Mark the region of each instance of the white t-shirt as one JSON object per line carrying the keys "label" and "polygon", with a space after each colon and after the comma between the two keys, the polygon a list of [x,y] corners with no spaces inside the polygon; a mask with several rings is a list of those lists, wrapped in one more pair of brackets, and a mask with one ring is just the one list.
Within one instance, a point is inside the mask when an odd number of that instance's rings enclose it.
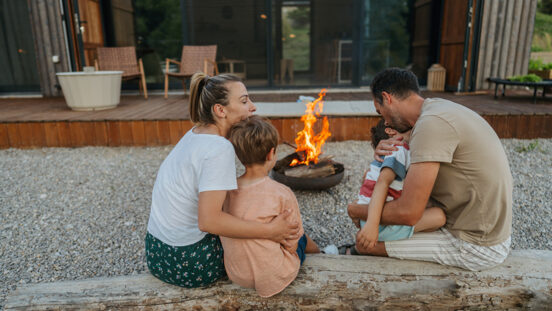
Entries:
{"label": "white t-shirt", "polygon": [[232,190],[237,188],[235,161],[235,154],[232,144],[223,137],[217,135],[203,134],[195,134],[192,129],[185,134],[161,165],[153,188],[151,210],[147,229],[150,234],[165,243],[174,246],[186,246],[200,241],[207,233],[200,231],[198,227],[198,197],[200,192],[219,190]]}

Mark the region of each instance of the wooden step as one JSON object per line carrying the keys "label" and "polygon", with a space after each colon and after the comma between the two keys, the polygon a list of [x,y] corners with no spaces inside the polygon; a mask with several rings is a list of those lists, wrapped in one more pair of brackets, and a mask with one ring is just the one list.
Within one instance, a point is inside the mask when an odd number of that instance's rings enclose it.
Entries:
{"label": "wooden step", "polygon": [[281,293],[270,298],[261,298],[252,290],[239,287],[226,280],[218,282],[208,288],[186,289],[166,284],[147,274],[60,282],[22,285],[9,295],[5,306],[5,310],[116,309],[137,309],[160,310],[174,309],[191,310],[254,310],[265,309],[294,310],[298,309],[313,310],[366,310],[375,308],[393,310],[453,310],[466,308],[477,309],[546,309],[552,307],[552,251],[514,251],[502,265],[486,271],[472,272],[431,263],[364,256],[308,255],[306,260],[296,280]]}

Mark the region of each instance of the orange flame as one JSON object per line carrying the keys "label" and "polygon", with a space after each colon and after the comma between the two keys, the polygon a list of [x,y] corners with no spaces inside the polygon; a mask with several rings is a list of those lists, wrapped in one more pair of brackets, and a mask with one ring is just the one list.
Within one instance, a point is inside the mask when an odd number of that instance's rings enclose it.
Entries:
{"label": "orange flame", "polygon": [[301,118],[304,124],[304,128],[302,131],[298,132],[295,141],[297,145],[296,152],[304,152],[305,156],[304,162],[295,159],[291,162],[290,166],[302,164],[308,165],[311,162],[318,163],[318,158],[321,153],[321,149],[327,138],[331,137],[331,132],[329,130],[329,123],[327,117],[323,117],[322,130],[316,135],[314,135],[313,127],[317,120],[323,110],[323,98],[326,94],[326,89],[322,89],[317,99],[306,104],[307,108],[304,115]]}

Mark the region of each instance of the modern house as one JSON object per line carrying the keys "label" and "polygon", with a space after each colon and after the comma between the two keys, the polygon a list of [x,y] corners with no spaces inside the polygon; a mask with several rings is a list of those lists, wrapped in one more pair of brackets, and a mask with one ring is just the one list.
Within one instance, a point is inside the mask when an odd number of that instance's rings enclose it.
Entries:
{"label": "modern house", "polygon": [[428,68],[434,63],[439,63],[446,68],[446,89],[466,92],[489,88],[486,78],[492,76],[505,77],[527,73],[537,0],[385,0],[243,0],[239,1],[221,0],[37,0],[19,1],[0,0],[0,64],[3,69],[0,75],[0,93],[41,94],[46,97],[61,95],[55,72],[80,71],[85,66],[92,66],[95,58],[95,48],[103,46],[135,46],[139,57],[143,59],[149,89],[162,89],[165,58],[180,59],[182,45],[217,45],[217,59],[220,71],[227,71],[230,63],[234,63],[249,87],[274,89],[328,86],[337,87],[356,87],[368,85],[376,72],[391,66],[410,68],[417,74],[422,85],[426,83]]}

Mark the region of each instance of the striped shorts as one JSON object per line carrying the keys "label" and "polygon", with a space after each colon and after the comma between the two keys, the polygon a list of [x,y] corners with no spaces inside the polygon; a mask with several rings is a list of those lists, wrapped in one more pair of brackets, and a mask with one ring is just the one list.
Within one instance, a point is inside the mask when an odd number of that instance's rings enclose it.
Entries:
{"label": "striped shorts", "polygon": [[511,239],[510,237],[505,241],[499,244],[491,246],[480,246],[464,241],[453,236],[448,230],[442,228],[434,232],[425,232],[415,233],[411,238],[406,240],[390,241],[385,242],[385,246],[388,256],[401,259],[417,260],[434,262],[445,265],[454,266],[473,271],[478,271],[488,269],[502,263],[508,255],[510,249]]}

